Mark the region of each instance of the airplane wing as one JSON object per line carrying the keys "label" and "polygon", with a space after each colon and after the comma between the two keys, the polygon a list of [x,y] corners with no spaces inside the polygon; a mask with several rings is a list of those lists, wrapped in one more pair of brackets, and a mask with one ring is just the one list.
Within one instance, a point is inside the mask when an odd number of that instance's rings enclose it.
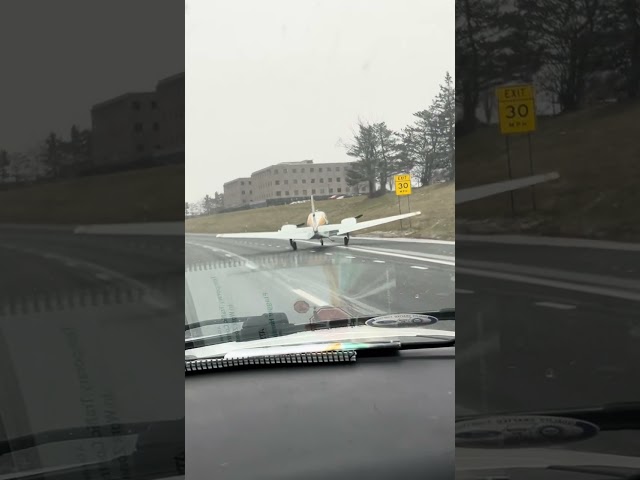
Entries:
{"label": "airplane wing", "polygon": [[314,236],[313,229],[309,227],[299,228],[294,225],[285,225],[282,229],[276,232],[252,232],[238,233],[218,234],[215,236],[222,238],[250,238],[273,239],[296,240],[309,240]]}
{"label": "airplane wing", "polygon": [[333,224],[321,226],[319,228],[320,233],[335,235],[344,235],[356,231],[365,229],[384,224],[416,216],[421,214],[421,212],[412,212],[410,213],[402,214],[361,222],[357,222],[356,218],[349,218],[345,219],[339,224]]}
{"label": "airplane wing", "polygon": [[536,175],[510,180],[473,187],[456,191],[455,205],[483,198],[501,193],[507,192],[558,179],[559,175],[556,171],[551,173]]}

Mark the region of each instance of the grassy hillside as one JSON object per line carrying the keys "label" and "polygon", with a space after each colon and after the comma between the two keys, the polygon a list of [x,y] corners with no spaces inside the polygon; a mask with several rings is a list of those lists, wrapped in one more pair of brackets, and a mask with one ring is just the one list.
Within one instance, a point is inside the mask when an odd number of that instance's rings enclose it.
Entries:
{"label": "grassy hillside", "polygon": [[[515,195],[517,215],[512,217],[509,196],[505,194],[458,206],[456,210],[457,231],[533,231],[544,234],[601,238],[640,239],[640,187],[640,145],[638,123],[640,116],[640,103],[629,105],[607,105],[557,117],[539,119],[539,130],[531,136],[535,173],[558,171],[561,178],[556,182],[536,187],[538,212],[532,212],[531,189],[523,190]],[[508,178],[505,139],[499,132],[497,126],[482,127],[471,135],[456,139],[456,157],[457,185],[461,188]],[[514,177],[529,175],[529,165],[526,136],[513,137],[511,152]]]}
{"label": "grassy hillside", "polygon": [[[400,223],[396,222],[358,233],[368,234],[373,232],[389,235],[403,235],[417,237],[452,240],[454,236],[454,220],[455,216],[454,201],[455,183],[436,185],[414,189],[411,199],[411,211],[421,210],[422,215],[412,218],[410,229],[407,220],[403,221],[404,230],[400,230]],[[310,210],[310,203],[269,207],[200,217],[186,220],[186,231],[193,233],[233,233],[247,231],[271,231],[279,229],[283,224],[304,222]],[[338,222],[344,218],[364,214],[361,221],[398,214],[398,202],[394,192],[373,200],[363,196],[337,200],[316,201],[316,209],[326,212],[331,222]],[[406,197],[401,200],[403,214],[407,212]]]}
{"label": "grassy hillside", "polygon": [[57,224],[133,222],[152,221],[179,221],[183,219],[184,185],[184,165],[173,165],[105,175],[79,178],[21,188],[0,191],[0,223],[34,223]]}

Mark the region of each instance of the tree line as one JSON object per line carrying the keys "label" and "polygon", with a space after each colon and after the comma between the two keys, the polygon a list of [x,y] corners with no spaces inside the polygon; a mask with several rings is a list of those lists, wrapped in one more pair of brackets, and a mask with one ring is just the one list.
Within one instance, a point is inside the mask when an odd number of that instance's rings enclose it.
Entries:
{"label": "tree line", "polygon": [[347,182],[352,187],[366,182],[370,197],[382,195],[392,188],[393,175],[409,172],[420,185],[428,185],[440,180],[451,181],[455,180],[455,94],[452,76],[447,72],[438,93],[427,108],[414,113],[415,121],[400,131],[391,130],[385,122],[371,123],[360,120],[352,141],[343,144],[348,155],[356,159],[347,172]]}
{"label": "tree line", "polygon": [[5,182],[12,178],[15,183],[29,179],[33,180],[44,177],[60,178],[71,174],[89,163],[91,152],[91,131],[87,129],[81,129],[73,124],[68,138],[64,138],[52,132],[42,141],[38,145],[34,152],[28,154],[22,153],[10,153],[4,149],[0,150],[0,181]]}
{"label": "tree line", "polygon": [[213,197],[207,194],[204,198],[197,202],[185,202],[185,217],[190,216],[206,214],[207,215],[214,213],[224,208],[224,193],[215,192]]}
{"label": "tree line", "polygon": [[640,92],[640,0],[510,0],[456,0],[456,99],[462,113],[459,133],[466,133],[478,127],[476,113],[479,109],[490,110],[494,86],[514,81],[530,82],[549,95],[560,112],[577,110],[589,102],[614,98],[636,98]]}

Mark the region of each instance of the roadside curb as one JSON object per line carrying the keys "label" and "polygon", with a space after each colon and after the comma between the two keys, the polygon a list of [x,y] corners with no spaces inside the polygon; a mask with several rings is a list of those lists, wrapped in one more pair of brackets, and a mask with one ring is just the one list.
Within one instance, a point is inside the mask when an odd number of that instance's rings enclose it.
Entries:
{"label": "roadside curb", "polygon": [[153,223],[122,224],[90,225],[79,226],[74,229],[72,233],[79,234],[104,235],[129,235],[152,236],[185,236],[184,226],[184,222],[161,222]]}
{"label": "roadside curb", "polygon": [[628,251],[640,251],[640,243],[627,243],[602,240],[596,240],[576,238],[558,237],[531,236],[509,235],[486,235],[463,234],[455,236],[457,241],[466,242],[501,244],[529,246],[541,246],[552,247],[575,248],[598,249]]}

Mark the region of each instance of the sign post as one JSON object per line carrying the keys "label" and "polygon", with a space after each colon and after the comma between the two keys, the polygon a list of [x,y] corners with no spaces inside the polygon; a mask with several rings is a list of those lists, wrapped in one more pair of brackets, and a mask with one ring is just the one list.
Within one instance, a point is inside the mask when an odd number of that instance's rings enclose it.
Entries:
{"label": "sign post", "polygon": [[[512,85],[497,87],[496,94],[498,102],[499,123],[501,133],[506,136],[507,160],[510,180],[512,178],[511,173],[511,164],[509,144],[509,135],[526,133],[528,137],[529,160],[530,168],[530,175],[534,174],[533,162],[531,150],[531,146],[530,133],[536,130],[535,96],[533,86],[529,84],[523,85]],[[534,188],[532,185],[532,200],[534,211],[536,207]],[[512,212],[515,213],[513,196],[513,192],[510,192],[511,198]]]}
{"label": "sign post", "polygon": [[[401,214],[400,203],[400,196],[408,196],[408,207],[410,213],[410,203],[409,198],[412,192],[411,182],[411,178],[410,174],[400,174],[394,176],[395,184],[395,191],[398,198],[399,209]],[[402,227],[402,219],[401,221],[401,229]],[[410,225],[411,228],[411,222]]]}

